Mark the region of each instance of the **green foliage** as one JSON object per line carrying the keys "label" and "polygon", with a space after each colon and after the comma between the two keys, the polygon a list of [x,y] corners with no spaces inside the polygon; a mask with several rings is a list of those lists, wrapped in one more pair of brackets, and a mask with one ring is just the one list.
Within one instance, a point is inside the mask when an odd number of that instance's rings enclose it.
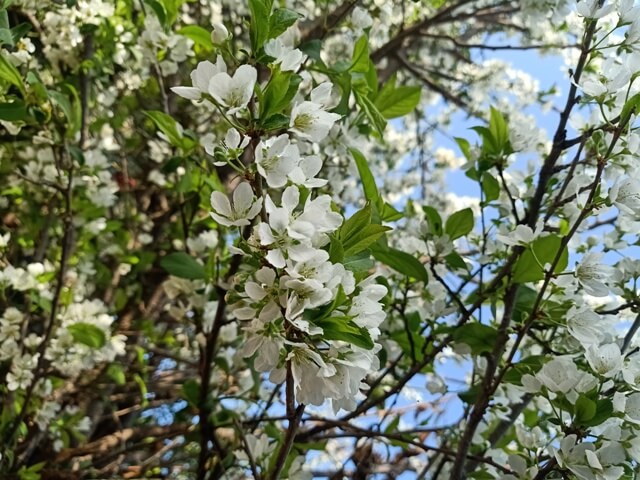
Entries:
{"label": "green foliage", "polygon": [[154,124],[166,137],[169,142],[174,146],[182,149],[185,151],[191,151],[196,145],[196,141],[184,136],[182,128],[172,117],[160,111],[147,111],[143,113],[151,119]]}
{"label": "green foliage", "polygon": [[17,99],[12,102],[8,103],[0,103],[0,120],[3,120],[13,122],[22,121],[26,121],[30,118],[25,103],[21,100]]}
{"label": "green foliage", "polygon": [[210,32],[203,28],[197,25],[187,25],[176,32],[194,41],[194,43],[202,48],[205,52],[209,52],[213,51],[214,46],[213,45]]}
{"label": "green foliage", "polygon": [[351,318],[346,316],[336,317],[331,316],[313,321],[315,324],[323,329],[322,338],[329,340],[336,340],[351,343],[359,347],[367,349],[371,349],[375,346],[369,334],[366,329],[355,324]]}
{"label": "green foliage", "polygon": [[75,341],[96,349],[102,348],[106,343],[106,336],[103,330],[92,324],[80,322],[68,326],[67,329],[71,334]]}
{"label": "green foliage", "polygon": [[13,85],[17,87],[23,97],[26,97],[26,92],[22,77],[18,71],[7,59],[4,54],[0,54],[0,79],[3,79],[11,85]]}
{"label": "green foliage", "polygon": [[343,226],[337,231],[337,237],[342,244],[343,254],[346,259],[362,252],[384,235],[388,231],[392,228],[376,224],[371,224],[371,218],[372,210],[369,203],[363,209],[354,214],[351,218],[344,222]]}
{"label": "green foliage", "polygon": [[474,224],[474,219],[472,210],[469,207],[454,213],[446,221],[444,230],[451,240],[453,240],[466,235],[472,231]]}
{"label": "green foliage", "polygon": [[184,252],[174,252],[162,258],[160,265],[170,274],[182,278],[194,280],[205,279],[206,275],[204,267],[188,254]]}
{"label": "green foliage", "polygon": [[282,8],[276,8],[269,18],[269,26],[267,39],[275,38],[282,34],[298,20],[302,16],[293,10]]}
{"label": "green foliage", "polygon": [[498,333],[496,329],[487,325],[476,322],[468,323],[457,328],[453,332],[453,338],[456,343],[463,343],[469,346],[473,355],[479,355],[483,353],[490,353],[494,348]]}
{"label": "green foliage", "polygon": [[388,120],[406,115],[414,111],[420,101],[421,95],[421,86],[396,86],[396,77],[394,74],[384,85],[375,99],[375,104],[378,110],[383,117]]}
{"label": "green foliage", "polygon": [[[260,106],[260,118],[264,120],[263,127],[274,121],[274,116],[282,113],[284,109],[288,107],[291,101],[296,94],[302,78],[298,75],[290,71],[282,72],[276,67],[263,93],[263,97]],[[288,126],[288,117],[282,117],[286,119],[286,126]]]}
{"label": "green foliage", "polygon": [[514,267],[513,280],[517,283],[535,282],[541,280],[545,277],[546,266],[551,265],[559,254],[558,260],[553,270],[556,273],[560,273],[565,270],[568,264],[568,251],[566,246],[562,246],[562,239],[554,233],[537,239],[528,246],[517,261]]}
{"label": "green foliage", "polygon": [[422,206],[423,210],[425,214],[431,233],[436,236],[441,236],[444,232],[443,223],[441,217],[437,211],[433,207],[427,206]]}
{"label": "green foliage", "polygon": [[406,276],[423,282],[426,284],[429,280],[428,274],[423,263],[413,256],[407,253],[391,247],[383,247],[376,245],[372,250],[374,258],[402,274]]}

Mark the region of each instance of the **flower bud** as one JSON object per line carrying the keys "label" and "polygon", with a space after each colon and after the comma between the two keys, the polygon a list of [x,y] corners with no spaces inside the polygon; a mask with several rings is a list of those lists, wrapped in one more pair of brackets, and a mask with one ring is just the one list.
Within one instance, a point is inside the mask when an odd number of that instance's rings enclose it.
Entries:
{"label": "flower bud", "polygon": [[229,38],[229,33],[227,29],[223,24],[218,22],[213,22],[213,30],[211,34],[211,39],[214,45],[218,45],[223,43]]}

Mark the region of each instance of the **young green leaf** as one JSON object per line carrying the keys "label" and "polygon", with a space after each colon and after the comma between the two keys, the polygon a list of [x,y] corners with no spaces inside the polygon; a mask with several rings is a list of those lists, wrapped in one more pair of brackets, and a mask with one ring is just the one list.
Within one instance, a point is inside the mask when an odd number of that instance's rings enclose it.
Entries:
{"label": "young green leaf", "polygon": [[67,329],[75,341],[96,349],[102,348],[106,343],[106,336],[103,330],[92,324],[82,322],[78,322],[68,326]]}
{"label": "young green leaf", "polygon": [[386,120],[378,110],[374,103],[370,100],[366,94],[359,90],[355,89],[353,91],[357,103],[361,108],[380,137],[382,138],[386,125]]}
{"label": "young green leaf", "polygon": [[[537,239],[524,251],[518,260],[515,265],[513,278],[516,283],[535,282],[543,279],[545,274],[543,268],[547,264],[551,264],[560,250],[561,244],[561,239],[558,235],[551,234]],[[568,262],[568,251],[566,245],[562,250],[560,254],[559,260],[554,270],[555,273],[560,273],[566,269]]]}
{"label": "young green leaf", "polygon": [[476,323],[469,323],[455,329],[453,333],[454,342],[466,344],[470,347],[472,354],[477,355],[490,352],[493,350],[498,332],[496,329],[487,325],[475,322]]}
{"label": "young green leaf", "polygon": [[352,72],[360,73],[364,73],[368,72],[369,68],[369,59],[368,38],[366,35],[362,35],[357,41],[354,48],[351,67],[348,69]]}
{"label": "young green leaf", "polygon": [[322,338],[329,340],[335,340],[347,342],[362,348],[368,349],[372,349],[374,345],[373,341],[370,336],[368,330],[357,325],[348,317],[328,317],[313,322],[323,330]]}
{"label": "young green leaf", "polygon": [[389,247],[385,249],[380,248],[376,245],[372,250],[373,257],[379,261],[408,277],[413,278],[428,284],[429,277],[424,265],[414,256],[402,251]]}
{"label": "young green leaf", "polygon": [[427,206],[422,206],[423,210],[425,214],[431,233],[436,236],[440,236],[444,233],[443,228],[443,223],[441,217],[437,211],[433,207]]}
{"label": "young green leaf", "polygon": [[472,231],[474,224],[474,219],[472,210],[468,207],[453,214],[447,219],[444,230],[451,240],[453,240],[468,234]]}
{"label": "young green leaf", "polygon": [[22,100],[16,100],[10,103],[0,103],[0,120],[8,121],[12,122],[19,121],[26,121],[30,118],[25,104]]}
{"label": "young green leaf", "polygon": [[24,98],[26,95],[25,87],[21,76],[17,69],[6,58],[4,54],[0,54],[0,77],[18,88]]}
{"label": "young green leaf", "polygon": [[269,31],[267,39],[275,38],[283,33],[297,21],[302,16],[295,11],[284,8],[278,8],[274,10],[269,19]]}
{"label": "young green leaf", "polygon": [[195,280],[200,279],[204,279],[206,276],[204,267],[188,254],[184,252],[175,252],[163,257],[159,264],[170,274],[182,278]]}
{"label": "young green leaf", "polygon": [[178,30],[177,33],[186,37],[192,40],[197,45],[203,48],[205,51],[210,52],[213,50],[213,43],[211,39],[211,35],[209,31],[197,25],[188,25]]}
{"label": "young green leaf", "polygon": [[400,117],[412,112],[417,106],[421,97],[421,86],[401,86],[393,89],[389,89],[383,88],[375,100],[375,104],[382,116],[386,119],[390,119]]}
{"label": "young green leaf", "polygon": [[250,18],[250,38],[252,50],[255,56],[262,48],[269,36],[270,19],[273,2],[270,0],[249,0]]}
{"label": "young green leaf", "polygon": [[376,203],[379,198],[379,194],[375,180],[369,168],[367,160],[361,152],[351,147],[349,150],[354,158],[363,186],[366,199],[372,203]]}

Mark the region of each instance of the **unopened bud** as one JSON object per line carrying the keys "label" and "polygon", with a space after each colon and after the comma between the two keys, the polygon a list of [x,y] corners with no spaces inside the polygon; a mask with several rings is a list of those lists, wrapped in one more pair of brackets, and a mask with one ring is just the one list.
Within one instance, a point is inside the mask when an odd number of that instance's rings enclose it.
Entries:
{"label": "unopened bud", "polygon": [[211,34],[211,39],[214,45],[218,45],[223,43],[229,38],[229,33],[226,27],[222,23],[216,22],[213,25],[213,30]]}

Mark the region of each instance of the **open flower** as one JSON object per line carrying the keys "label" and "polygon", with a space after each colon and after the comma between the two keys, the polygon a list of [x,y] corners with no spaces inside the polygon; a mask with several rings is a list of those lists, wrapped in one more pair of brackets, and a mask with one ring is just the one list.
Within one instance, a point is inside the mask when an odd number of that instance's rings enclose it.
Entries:
{"label": "open flower", "polygon": [[496,234],[496,239],[507,245],[514,246],[521,245],[526,246],[532,242],[542,234],[544,227],[543,221],[541,219],[537,224],[534,231],[528,225],[518,225],[513,231],[506,235],[500,234]]}
{"label": "open flower", "polygon": [[214,211],[210,215],[220,224],[226,226],[242,226],[249,225],[251,220],[259,214],[262,204],[262,198],[256,198],[251,187],[248,183],[242,182],[235,190],[233,194],[233,206],[230,202],[227,196],[220,192],[213,192],[211,195],[211,204]]}
{"label": "open flower", "polygon": [[613,185],[609,191],[609,197],[611,201],[621,212],[630,214],[631,215],[640,215],[640,182],[631,178],[626,178],[618,181]]}
{"label": "open flower", "polygon": [[232,115],[244,109],[248,104],[253,94],[254,87],[257,79],[257,71],[253,66],[247,65],[241,65],[236,71],[232,77],[225,72],[220,73],[211,78],[208,88],[209,94],[221,105],[229,108],[228,113]]}
{"label": "open flower", "polygon": [[287,175],[297,166],[299,159],[299,151],[297,146],[290,144],[288,134],[283,134],[277,137],[258,144],[255,150],[255,158],[258,171],[266,180],[268,185],[273,188],[279,188],[284,186],[287,182]]}
{"label": "open flower", "polygon": [[203,94],[208,92],[211,79],[219,73],[226,73],[227,68],[222,56],[218,55],[215,65],[209,61],[200,62],[190,75],[192,83],[192,87],[179,86],[171,88],[173,92],[182,97],[192,100],[200,100]]}
{"label": "open flower", "polygon": [[290,129],[299,136],[310,140],[314,142],[320,142],[328,135],[329,131],[335,122],[342,117],[338,114],[327,112],[325,109],[330,96],[332,85],[328,82],[324,82],[314,89],[311,93],[311,101],[304,101],[294,106],[291,114]]}
{"label": "open flower", "polygon": [[274,58],[276,64],[280,64],[281,71],[297,71],[308,56],[304,54],[298,49],[292,48],[288,46],[279,38],[269,40],[265,45],[264,48],[266,54]]}
{"label": "open flower", "polygon": [[586,292],[591,295],[600,297],[609,295],[609,289],[606,284],[611,280],[615,280],[617,272],[614,267],[600,263],[603,254],[591,252],[586,254],[576,268],[575,275]]}
{"label": "open flower", "polygon": [[322,165],[322,161],[320,157],[316,155],[310,155],[301,159],[296,167],[291,170],[288,174],[289,178],[294,184],[306,186],[308,188],[318,188],[327,184],[327,180],[314,177],[320,172]]}
{"label": "open flower", "polygon": [[614,343],[599,345],[601,346],[591,345],[586,349],[585,356],[593,371],[605,377],[611,377],[617,374],[622,369],[623,363],[623,359],[621,351],[618,345]]}

